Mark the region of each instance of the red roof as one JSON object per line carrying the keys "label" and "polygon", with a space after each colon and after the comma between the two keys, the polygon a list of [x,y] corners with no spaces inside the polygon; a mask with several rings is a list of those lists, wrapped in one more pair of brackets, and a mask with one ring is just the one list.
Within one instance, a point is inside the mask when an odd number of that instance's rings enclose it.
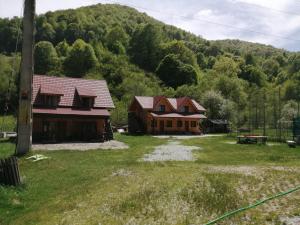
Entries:
{"label": "red roof", "polygon": [[63,107],[70,107],[74,106],[75,90],[76,88],[82,91],[83,95],[88,94],[89,98],[91,95],[95,96],[95,100],[94,107],[97,108],[115,108],[110,94],[107,85],[106,81],[102,80],[91,80],[75,78],[58,77],[41,75],[34,75],[33,78],[33,103],[36,101],[38,93],[40,89],[46,89],[49,94],[62,94],[58,107],[62,106]]}
{"label": "red roof", "polygon": [[190,114],[186,115],[175,113],[171,113],[161,114],[151,113],[152,116],[156,118],[182,118],[199,119],[204,119],[207,117],[202,114]]}
{"label": "red roof", "polygon": [[41,85],[40,86],[40,94],[55,95],[60,95],[62,96],[63,94],[64,96],[63,91],[62,87],[58,86],[56,86],[48,84],[43,84]]}
{"label": "red roof", "polygon": [[93,90],[88,89],[84,87],[76,87],[77,93],[78,91],[79,96],[86,97],[97,97],[97,96],[93,91]]}
{"label": "red roof", "polygon": [[179,111],[180,106],[186,101],[189,100],[191,100],[191,102],[199,112],[205,112],[206,110],[205,108],[198,103],[193,99],[188,98],[190,97],[176,98],[167,98],[163,96],[152,97],[142,96],[135,96],[135,98],[142,108],[145,109],[153,110],[154,107],[158,102],[161,98],[165,98],[176,111]]}
{"label": "red roof", "polygon": [[68,108],[57,108],[53,109],[41,108],[33,108],[33,113],[38,114],[46,114],[65,115],[73,115],[92,116],[110,116],[110,113],[105,109],[97,109],[83,110]]}

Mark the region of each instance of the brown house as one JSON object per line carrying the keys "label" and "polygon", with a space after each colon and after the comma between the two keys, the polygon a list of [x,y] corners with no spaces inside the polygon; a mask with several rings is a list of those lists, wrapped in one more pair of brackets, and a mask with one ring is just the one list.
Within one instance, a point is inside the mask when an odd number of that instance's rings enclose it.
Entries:
{"label": "brown house", "polygon": [[129,126],[128,128],[130,133],[146,133],[150,134],[177,133],[183,133],[202,134],[202,131],[199,124],[200,120],[206,118],[204,114],[206,110],[198,103],[194,100],[187,97],[177,98],[167,98],[163,96],[150,97],[140,96],[135,96],[129,108],[128,118]]}
{"label": "brown house", "polygon": [[110,122],[110,116],[109,109],[115,108],[105,80],[90,80],[70,78],[39,75],[33,75],[33,96],[32,100],[33,108],[33,142],[54,142],[77,141],[105,141],[113,138]]}

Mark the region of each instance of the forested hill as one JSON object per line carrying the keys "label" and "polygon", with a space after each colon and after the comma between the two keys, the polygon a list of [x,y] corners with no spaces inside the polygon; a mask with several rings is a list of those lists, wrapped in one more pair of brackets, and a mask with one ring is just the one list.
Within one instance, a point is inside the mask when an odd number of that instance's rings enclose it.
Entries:
{"label": "forested hill", "polygon": [[[267,93],[266,98],[271,112],[276,100],[272,97],[280,85],[282,92],[282,100],[290,118],[296,110],[296,102],[300,97],[300,53],[293,53],[269,46],[236,40],[208,41],[200,37],[173,26],[167,25],[129,7],[111,4],[99,4],[72,10],[63,10],[39,15],[36,20],[35,73],[41,74],[99,79],[105,79],[108,83],[117,108],[113,113],[113,122],[120,124],[126,123],[127,106],[133,95],[165,95],[170,97],[187,95],[201,102],[208,110],[208,117],[229,119],[233,124],[247,122],[246,114],[251,106],[252,96]],[[20,17],[11,19],[0,19],[0,105],[4,105],[4,98],[13,67],[13,54],[16,42]],[[15,111],[16,88],[13,84],[10,101],[10,111]],[[281,113],[273,113],[270,119],[276,121],[282,117]],[[18,66],[19,54],[16,61]],[[258,108],[260,103],[255,103]],[[16,74],[12,77],[16,80]]]}

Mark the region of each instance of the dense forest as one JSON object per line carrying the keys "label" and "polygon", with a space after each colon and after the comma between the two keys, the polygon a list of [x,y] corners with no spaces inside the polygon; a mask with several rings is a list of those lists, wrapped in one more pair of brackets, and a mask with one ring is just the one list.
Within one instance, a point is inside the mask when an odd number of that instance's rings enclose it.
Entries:
{"label": "dense forest", "polygon": [[[35,73],[59,76],[79,77],[90,79],[105,79],[109,85],[116,107],[112,114],[113,123],[119,125],[127,123],[127,107],[134,95],[164,95],[170,97],[189,96],[197,100],[206,107],[208,117],[229,120],[233,126],[245,127],[251,120],[256,127],[261,126],[263,117],[271,125],[276,127],[279,121],[291,120],[299,111],[298,103],[300,99],[300,53],[291,52],[264,45],[235,40],[209,41],[173,26],[167,25],[129,7],[112,4],[99,4],[72,10],[66,10],[51,12],[37,16],[36,20],[35,49]],[[18,46],[15,46],[18,34],[18,29],[21,19],[16,17],[11,19],[0,19],[0,106],[4,105],[5,99],[9,99],[9,111],[13,114],[16,110],[16,102],[20,57],[21,39]],[[7,91],[11,79],[9,95]]]}

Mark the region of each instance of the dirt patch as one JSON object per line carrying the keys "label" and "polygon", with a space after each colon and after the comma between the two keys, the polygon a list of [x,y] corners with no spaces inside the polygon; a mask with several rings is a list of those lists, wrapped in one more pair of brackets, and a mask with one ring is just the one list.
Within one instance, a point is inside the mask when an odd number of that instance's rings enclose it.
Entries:
{"label": "dirt patch", "polygon": [[284,225],[299,225],[300,223],[300,216],[296,216],[298,217],[291,217],[293,218],[285,217],[281,217],[280,220]]}
{"label": "dirt patch", "polygon": [[111,176],[126,176],[124,177],[128,176],[132,176],[134,174],[130,171],[125,169],[120,169],[118,170],[114,172],[113,172]]}
{"label": "dirt patch", "polygon": [[214,166],[212,167],[208,167],[207,166],[206,171],[211,172],[229,173],[235,173],[244,175],[249,176],[256,176],[261,174],[259,173],[263,172],[256,167],[246,166]]}
{"label": "dirt patch", "polygon": [[82,151],[98,149],[100,150],[107,149],[114,149],[112,150],[121,149],[127,149],[130,147],[129,146],[123,143],[118,141],[112,140],[113,141],[109,141],[102,143],[72,143],[52,144],[36,144],[32,145],[32,150],[71,150]]}
{"label": "dirt patch", "polygon": [[192,151],[194,150],[198,150],[202,149],[200,147],[192,146],[187,146],[183,145],[178,141],[169,141],[167,144],[163,145],[157,146],[153,152],[144,156],[143,161],[194,161],[195,159],[193,156]]}

